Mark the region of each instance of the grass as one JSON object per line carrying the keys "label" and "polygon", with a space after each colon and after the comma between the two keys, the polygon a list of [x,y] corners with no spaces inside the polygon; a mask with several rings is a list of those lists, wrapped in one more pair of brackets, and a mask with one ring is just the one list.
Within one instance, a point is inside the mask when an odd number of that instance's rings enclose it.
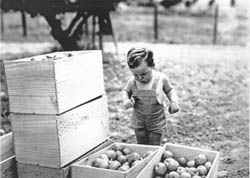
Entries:
{"label": "grass", "polygon": [[[187,44],[212,44],[213,37],[214,19],[213,11],[206,13],[202,12],[196,13],[191,13],[187,11],[182,12],[168,11],[165,9],[160,9],[158,19],[159,36],[157,42],[164,43]],[[137,8],[129,7],[127,10],[111,12],[111,16],[113,28],[118,42],[129,41],[156,42],[154,38],[153,17],[153,8]],[[2,42],[23,42],[28,41],[35,42],[54,41],[50,34],[50,28],[43,17],[39,17],[31,18],[27,13],[27,30],[28,34],[26,38],[22,36],[21,19],[20,13],[16,12],[12,12],[4,14],[4,25],[5,31],[1,38]],[[246,38],[249,32],[248,19],[243,13],[235,17],[235,26],[230,25],[230,19],[223,15],[219,16],[217,40],[217,44],[224,45],[246,45]],[[64,23],[68,24],[72,14],[67,14]],[[110,41],[113,39],[104,37],[104,41]],[[91,24],[91,19],[89,21]]]}

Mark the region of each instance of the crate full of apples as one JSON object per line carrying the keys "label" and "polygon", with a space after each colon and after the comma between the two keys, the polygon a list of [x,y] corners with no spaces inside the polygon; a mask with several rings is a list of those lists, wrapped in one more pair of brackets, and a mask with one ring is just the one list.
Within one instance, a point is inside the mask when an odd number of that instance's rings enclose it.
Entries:
{"label": "crate full of apples", "polygon": [[166,143],[158,153],[154,157],[149,163],[141,172],[136,178],[216,178],[218,170],[219,162],[219,152],[210,150],[206,150],[202,149],[179,145],[175,144]]}
{"label": "crate full of apples", "polygon": [[129,178],[136,177],[140,172],[147,164],[160,149],[160,146],[140,145],[136,144],[120,143],[116,142],[111,145],[90,156],[83,159],[79,161],[72,165],[72,178],[98,178],[102,177],[109,178]]}

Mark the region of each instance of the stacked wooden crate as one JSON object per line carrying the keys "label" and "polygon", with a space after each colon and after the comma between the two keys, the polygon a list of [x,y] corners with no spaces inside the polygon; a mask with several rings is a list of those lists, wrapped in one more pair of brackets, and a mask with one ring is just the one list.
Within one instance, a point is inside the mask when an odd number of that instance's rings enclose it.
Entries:
{"label": "stacked wooden crate", "polygon": [[0,162],[1,172],[0,177],[3,178],[16,178],[17,176],[16,168],[16,164],[14,152],[13,137],[12,132],[9,133],[4,135],[0,137],[0,149],[1,153],[0,158]]}
{"label": "stacked wooden crate", "polygon": [[[10,105],[12,127],[14,138],[15,153],[17,162],[19,178],[38,177],[67,177],[68,165],[107,139],[109,132],[107,99],[105,95],[103,75],[102,54],[99,50],[85,51],[59,52],[22,59],[4,62]],[[34,172],[26,172],[30,170]]]}

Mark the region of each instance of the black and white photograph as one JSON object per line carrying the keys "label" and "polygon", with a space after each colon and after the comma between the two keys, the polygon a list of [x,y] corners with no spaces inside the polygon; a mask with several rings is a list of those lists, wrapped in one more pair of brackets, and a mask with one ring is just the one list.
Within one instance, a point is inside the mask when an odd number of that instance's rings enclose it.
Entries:
{"label": "black and white photograph", "polygon": [[249,178],[249,157],[250,45],[250,0],[0,0],[0,99],[1,113],[0,136],[0,178]]}

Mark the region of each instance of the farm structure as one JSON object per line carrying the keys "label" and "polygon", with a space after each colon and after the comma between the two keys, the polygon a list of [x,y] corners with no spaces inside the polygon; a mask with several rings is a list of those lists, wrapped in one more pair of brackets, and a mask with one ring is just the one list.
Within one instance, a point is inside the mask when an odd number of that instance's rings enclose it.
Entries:
{"label": "farm structure", "polygon": [[[26,23],[25,12],[29,13],[33,17],[39,15],[43,16],[51,28],[51,34],[55,40],[57,40],[64,50],[73,50],[82,49],[84,46],[86,49],[86,43],[81,42],[84,35],[89,36],[89,27],[88,23],[89,19],[92,19],[92,48],[94,48],[96,34],[100,35],[99,36],[99,43],[101,50],[103,42],[102,41],[103,35],[112,35],[115,44],[117,47],[116,40],[113,30],[110,15],[111,11],[115,10],[115,0],[103,1],[105,0],[81,0],[77,1],[65,0],[47,0],[43,1],[39,0],[2,0],[1,3],[1,11],[6,12],[11,10],[18,11],[22,12],[22,22],[24,33],[23,31],[24,36],[27,35]],[[67,27],[63,27],[63,19],[59,17],[61,17],[68,12],[76,13],[75,15],[71,20]],[[99,31],[97,31],[96,26],[97,24],[99,28]]]}

